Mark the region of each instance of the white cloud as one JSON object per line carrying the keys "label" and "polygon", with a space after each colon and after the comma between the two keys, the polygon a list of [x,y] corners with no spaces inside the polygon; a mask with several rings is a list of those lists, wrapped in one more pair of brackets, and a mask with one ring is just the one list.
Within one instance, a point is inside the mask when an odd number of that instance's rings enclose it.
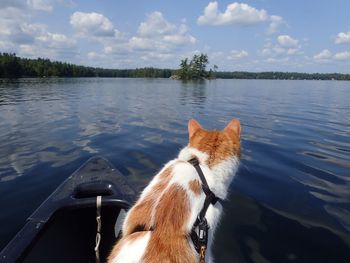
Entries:
{"label": "white cloud", "polygon": [[299,41],[296,39],[294,39],[288,35],[281,35],[277,37],[277,41],[282,47],[287,48],[297,48],[299,45]]}
{"label": "white cloud", "polygon": [[90,52],[89,51],[87,55],[89,60],[97,60],[104,59],[106,58],[105,54],[98,53],[93,51]]}
{"label": "white cloud", "polygon": [[285,49],[278,46],[276,46],[269,48],[265,48],[262,50],[262,54],[266,56],[275,56],[282,55],[286,53],[286,50]]}
{"label": "white cloud", "polygon": [[271,17],[270,15],[270,22],[269,26],[266,31],[267,34],[271,34],[276,33],[283,24],[286,24],[281,16],[272,15]]}
{"label": "white cloud", "polygon": [[336,54],[332,55],[332,54],[328,49],[324,49],[313,57],[316,62],[328,62],[338,60],[350,60],[350,52],[348,51],[337,52]]}
{"label": "white cloud", "polygon": [[339,52],[334,55],[334,59],[339,60],[343,60],[350,59],[350,52],[346,51],[342,51],[344,52]]}
{"label": "white cloud", "polygon": [[36,24],[30,23],[30,15],[26,10],[24,6],[18,7],[8,6],[4,8],[0,7],[0,37],[2,41],[6,41],[11,43],[15,45],[32,43],[34,41],[34,37],[40,33],[45,26],[42,24]]}
{"label": "white cloud", "polygon": [[[152,45],[152,42],[158,43],[158,47],[159,46],[168,47],[168,45],[176,46],[181,45],[192,44],[196,42],[196,40],[193,36],[189,34],[189,30],[186,24],[185,25],[186,21],[182,21],[182,23],[178,26],[167,21],[163,16],[161,12],[155,11],[147,16],[147,20],[141,23],[138,29],[139,36],[131,38],[131,44],[139,46],[147,46]],[[161,42],[163,44],[159,44]]]}
{"label": "white cloud", "polygon": [[103,52],[107,55],[112,55],[127,56],[129,55],[130,49],[128,45],[130,43],[126,42],[118,42],[114,41],[112,42],[107,43],[104,45]]}
{"label": "white cloud", "polygon": [[63,34],[53,33],[47,32],[47,33],[36,38],[38,40],[47,47],[54,48],[71,48],[75,47],[76,43],[77,42],[73,39],[69,38],[65,35]]}
{"label": "white cloud", "polygon": [[216,2],[211,2],[206,6],[204,10],[204,14],[197,18],[197,23],[200,25],[248,25],[266,21],[270,19],[267,13],[264,9],[259,10],[247,4],[235,2],[227,6],[225,12],[218,11],[218,2],[214,1]]}
{"label": "white cloud", "polygon": [[139,37],[137,36],[133,36],[135,37],[130,38],[129,42],[129,46],[131,49],[140,50],[151,50],[155,48],[163,50],[168,48],[167,47],[166,45],[160,45],[162,44],[158,42],[160,41],[156,41],[152,39]]}
{"label": "white cloud", "polygon": [[322,50],[320,53],[319,53],[313,56],[315,57],[312,57],[316,60],[327,60],[331,58],[332,57],[332,53],[327,49]]}
{"label": "white cloud", "polygon": [[177,45],[193,44],[197,41],[196,40],[193,36],[189,35],[175,34],[171,35],[167,35],[163,37],[163,39],[166,43],[167,42]]}
{"label": "white cloud", "polygon": [[175,26],[174,30],[163,36],[163,40],[166,42],[171,43],[175,45],[181,45],[192,44],[196,43],[196,38],[189,34],[189,29],[185,23],[187,22],[185,21],[183,21],[178,28]]}
{"label": "white cloud", "polygon": [[128,46],[131,51],[154,51],[155,49],[159,52],[167,53],[178,48],[182,46],[193,44],[196,42],[196,38],[189,34],[189,29],[186,24],[185,20],[178,26],[169,22],[163,17],[162,13],[155,11],[147,16],[146,21],[141,23],[138,29],[138,35],[131,37],[128,42]]}
{"label": "white cloud", "polygon": [[[70,60],[76,53],[76,42],[71,38],[62,34],[49,32],[46,24],[32,22],[34,7],[29,5],[29,2],[23,1],[14,1],[10,3],[5,2],[5,6],[0,6],[0,47],[2,52],[13,52],[20,56],[29,57],[47,57],[47,58],[64,60],[66,59]],[[45,6],[45,11],[49,11],[49,7]],[[32,1],[30,4],[40,3]]]}
{"label": "white cloud", "polygon": [[112,46],[105,46],[104,49],[104,53],[108,54],[112,54],[113,52],[114,51]]}
{"label": "white cloud", "polygon": [[78,53],[76,46],[68,45],[62,42],[48,41],[46,42],[38,40],[32,44],[22,44],[16,47],[16,53],[21,57],[29,57],[33,58],[42,57],[54,60],[73,62],[73,61]]}
{"label": "white cloud", "polygon": [[350,44],[350,31],[346,32],[342,32],[338,33],[335,39],[335,44]]}
{"label": "white cloud", "polygon": [[29,57],[33,57],[37,55],[36,52],[35,47],[33,45],[23,44],[24,45],[19,45],[18,53],[22,56]]}
{"label": "white cloud", "polygon": [[152,52],[148,52],[148,53],[142,56],[141,55],[141,59],[147,61],[156,59],[159,60],[166,61],[170,59],[174,59],[175,55],[170,53],[164,53]]}
{"label": "white cloud", "polygon": [[200,25],[211,25],[215,26],[226,25],[250,25],[259,23],[264,22],[270,22],[268,27],[266,30],[266,34],[272,34],[278,32],[278,31],[282,25],[286,24],[281,16],[273,15],[270,16],[264,9],[258,9],[247,4],[235,2],[227,5],[226,9],[223,13],[218,10],[218,2],[214,1],[209,3],[204,10],[204,14],[198,17],[197,22]]}
{"label": "white cloud", "polygon": [[281,35],[276,38],[276,44],[273,44],[270,39],[267,39],[268,42],[265,44],[262,50],[260,50],[260,54],[263,56],[273,58],[290,56],[300,54],[301,45],[300,45],[298,40],[294,39],[287,35]]}
{"label": "white cloud", "polygon": [[108,18],[101,14],[93,12],[89,13],[79,12],[74,12],[70,18],[70,23],[73,27],[76,30],[80,33],[85,36],[108,37],[114,37],[118,35],[119,31],[114,27],[112,22]]}
{"label": "white cloud", "polygon": [[141,23],[138,29],[138,33],[142,36],[146,36],[161,35],[172,33],[176,28],[176,26],[172,24],[165,20],[161,12],[157,11],[154,12],[148,15],[146,21]]}
{"label": "white cloud", "polygon": [[181,19],[179,24],[168,21],[161,12],[157,11],[147,14],[145,20],[140,23],[136,33],[128,38],[124,37],[121,41],[104,41],[104,45],[103,50],[104,54],[110,57],[114,57],[116,61],[127,61],[129,67],[134,66],[139,67],[144,65],[158,67],[168,67],[173,64],[176,57],[179,57],[186,52],[186,48],[196,43],[196,38],[190,34],[190,30],[185,19]]}
{"label": "white cloud", "polygon": [[14,51],[16,47],[13,43],[10,42],[5,40],[6,41],[0,40],[0,48],[1,52],[14,52]]}
{"label": "white cloud", "polygon": [[244,50],[232,50],[227,58],[227,59],[232,60],[242,59],[243,58],[248,56],[248,52]]}
{"label": "white cloud", "polygon": [[38,10],[42,11],[51,12],[53,9],[53,5],[52,0],[27,0],[27,4],[32,8],[35,10]]}
{"label": "white cloud", "polygon": [[24,22],[21,26],[22,31],[27,34],[33,35],[39,35],[45,33],[47,29],[47,25],[45,24],[35,23],[31,24]]}

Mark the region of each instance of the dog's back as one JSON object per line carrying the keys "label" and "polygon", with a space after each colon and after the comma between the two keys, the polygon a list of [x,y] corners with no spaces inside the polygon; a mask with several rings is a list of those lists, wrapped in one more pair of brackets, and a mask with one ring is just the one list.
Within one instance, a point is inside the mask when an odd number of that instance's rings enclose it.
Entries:
{"label": "dog's back", "polygon": [[[126,262],[196,262],[196,256],[187,239],[188,229],[188,225],[191,215],[190,202],[201,202],[192,200],[194,193],[191,189],[191,181],[196,180],[196,175],[191,166],[184,161],[175,160],[168,163],[162,171],[158,173],[148,186],[146,187],[138,201],[129,212],[125,220],[123,228],[123,237],[114,248],[109,258],[109,263]],[[198,181],[198,189],[195,189],[196,193],[200,195],[200,186]]]}
{"label": "dog's back", "polygon": [[[206,196],[202,189],[201,181],[196,170],[188,161],[193,158],[198,159],[209,186],[217,197],[226,198],[228,187],[238,166],[238,158],[240,147],[239,139],[240,135],[239,121],[234,120],[222,131],[205,131],[196,121],[189,121],[189,132],[190,144],[182,150],[177,158],[169,162],[152,180],[142,193],[135,205],[131,208],[126,217],[123,226],[123,236],[113,249],[108,259],[108,263],[137,263],[141,262],[150,263],[193,263],[198,262],[199,256],[191,240],[190,235],[195,222],[203,206]],[[210,263],[210,249],[213,235],[223,207],[218,203],[209,207],[205,215],[210,229],[208,244],[208,257]]]}

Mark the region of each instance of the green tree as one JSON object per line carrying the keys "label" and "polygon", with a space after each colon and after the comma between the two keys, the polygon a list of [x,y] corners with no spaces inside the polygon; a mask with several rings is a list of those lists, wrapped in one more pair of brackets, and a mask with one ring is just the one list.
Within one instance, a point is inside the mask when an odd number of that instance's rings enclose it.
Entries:
{"label": "green tree", "polygon": [[178,74],[180,78],[185,80],[190,79],[202,79],[206,78],[210,75],[209,74],[206,70],[206,68],[209,62],[208,57],[206,54],[201,53],[200,55],[196,54],[193,56],[190,62],[188,62],[188,58],[181,60],[180,67]]}
{"label": "green tree", "polygon": [[1,54],[1,62],[0,60],[1,68],[1,74],[3,77],[10,78],[15,78],[20,77],[21,73],[21,66],[18,56],[17,58],[15,54],[6,53],[2,53],[4,54]]}
{"label": "green tree", "polygon": [[189,79],[190,75],[191,75],[190,72],[190,64],[188,62],[188,58],[184,58],[186,59],[181,60],[180,66],[179,75],[181,79]]}

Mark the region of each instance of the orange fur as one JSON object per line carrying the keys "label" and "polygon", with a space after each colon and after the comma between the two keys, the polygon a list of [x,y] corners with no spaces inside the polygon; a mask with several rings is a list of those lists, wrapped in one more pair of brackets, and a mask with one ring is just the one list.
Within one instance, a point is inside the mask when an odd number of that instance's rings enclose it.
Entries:
{"label": "orange fur", "polygon": [[187,233],[185,228],[185,224],[190,214],[189,205],[189,200],[185,190],[178,186],[171,186],[163,195],[156,209],[155,218],[154,229],[143,259],[145,263],[156,263],[160,262],[165,263],[192,263],[196,262],[196,257],[194,253],[190,248],[187,238]]}
{"label": "orange fur", "polygon": [[199,195],[200,195],[202,189],[201,184],[198,180],[193,180],[189,182],[189,187],[194,194]]}
{"label": "orange fur", "polygon": [[240,147],[239,138],[236,134],[232,133],[228,130],[220,131],[209,131],[201,129],[202,130],[197,130],[191,138],[189,144],[190,146],[208,154],[209,158],[208,161],[208,166],[211,167],[220,162],[223,161],[229,157],[235,155],[239,155]]}
{"label": "orange fur", "polygon": [[149,230],[152,226],[151,227],[152,217],[152,211],[157,198],[163,191],[168,184],[171,178],[172,166],[164,170],[160,176],[160,181],[153,187],[151,192],[144,198],[138,201],[135,206],[131,209],[128,220],[128,224],[126,230],[123,234],[124,237],[136,231],[143,230]]}
{"label": "orange fur", "polygon": [[207,153],[209,157],[208,166],[211,167],[220,162],[226,159],[231,156],[240,156],[240,135],[241,129],[239,120],[234,119],[226,126],[224,130],[220,131],[212,131],[206,130],[201,127],[199,123],[192,119],[188,122],[189,138],[189,146],[193,147],[200,151]]}

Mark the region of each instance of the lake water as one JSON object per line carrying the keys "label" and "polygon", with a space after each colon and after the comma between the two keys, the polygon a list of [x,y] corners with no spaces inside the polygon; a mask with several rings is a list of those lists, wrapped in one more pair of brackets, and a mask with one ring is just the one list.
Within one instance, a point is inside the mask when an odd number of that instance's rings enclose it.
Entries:
{"label": "lake water", "polygon": [[297,262],[314,263],[350,263],[350,82],[324,81],[221,80],[185,83],[166,79],[94,79],[23,79],[16,81],[0,81],[0,249],[19,230],[33,210],[66,178],[86,160],[93,155],[101,155],[107,158],[127,176],[129,181],[140,191],[165,162],[175,157],[180,149],[187,144],[187,121],[194,117],[206,128],[221,129],[234,117],[239,118],[243,126],[242,135],[242,163],[236,178],[229,189],[231,193],[217,235],[214,249],[216,262],[229,262],[244,263],[248,262],[271,263]]}

